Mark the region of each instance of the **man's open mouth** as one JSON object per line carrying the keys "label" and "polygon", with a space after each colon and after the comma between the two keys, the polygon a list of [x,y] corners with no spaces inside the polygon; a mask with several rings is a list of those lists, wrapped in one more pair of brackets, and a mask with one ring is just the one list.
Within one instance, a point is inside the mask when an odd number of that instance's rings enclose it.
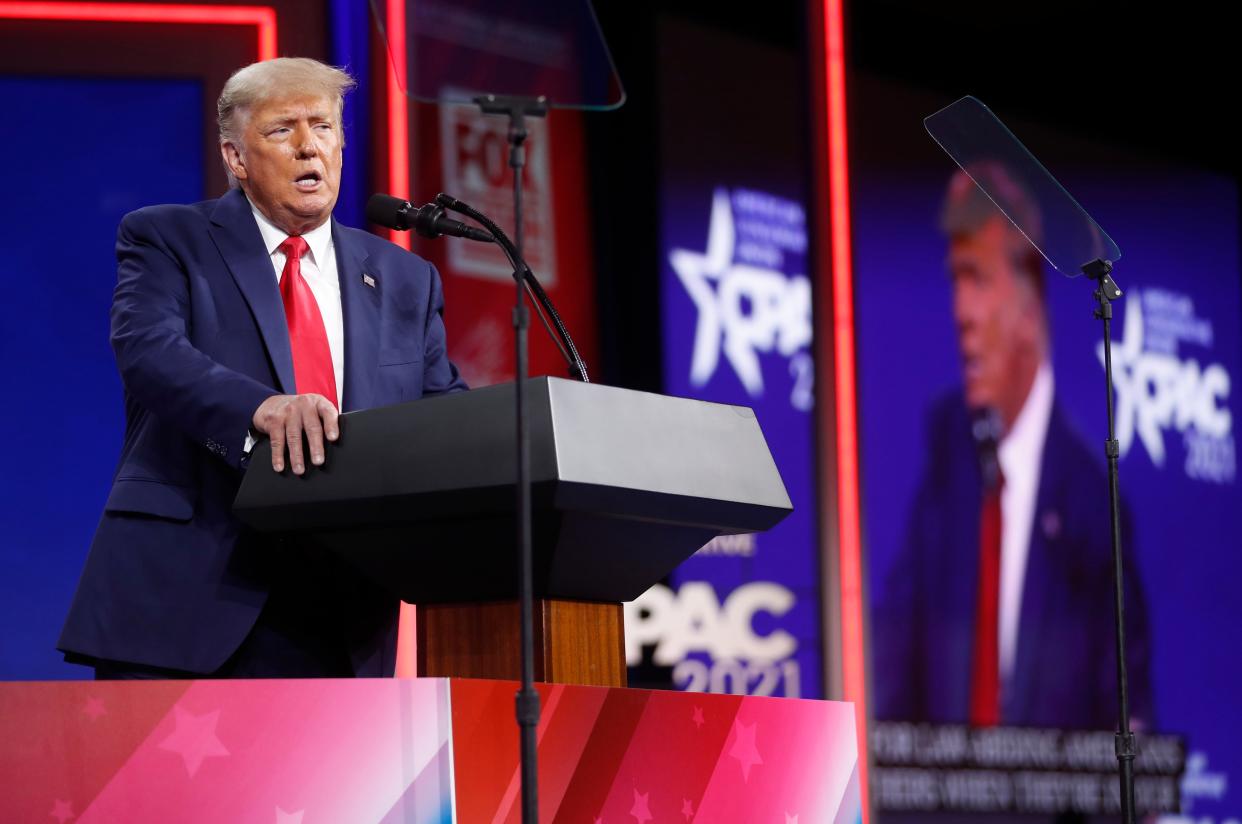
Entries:
{"label": "man's open mouth", "polygon": [[300,190],[311,191],[317,188],[322,180],[318,172],[308,172],[296,178],[295,184]]}

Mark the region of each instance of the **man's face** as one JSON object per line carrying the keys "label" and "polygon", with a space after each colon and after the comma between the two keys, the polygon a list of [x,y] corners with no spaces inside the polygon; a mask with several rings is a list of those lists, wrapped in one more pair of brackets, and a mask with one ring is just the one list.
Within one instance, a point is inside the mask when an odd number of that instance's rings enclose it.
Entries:
{"label": "man's face", "polygon": [[967,405],[973,409],[995,409],[1009,425],[1021,408],[1041,355],[1042,304],[1030,280],[1016,272],[1013,265],[1012,243],[1025,241],[1016,234],[1002,215],[989,220],[976,232],[952,236],[949,243],[948,266],[953,289],[953,304]]}
{"label": "man's face", "polygon": [[222,147],[225,160],[252,203],[273,223],[290,234],[302,234],[315,228],[328,219],[337,199],[342,165],[342,139],[337,117],[336,101],[326,96],[292,94],[261,102],[244,114],[246,118],[239,146],[227,141]]}

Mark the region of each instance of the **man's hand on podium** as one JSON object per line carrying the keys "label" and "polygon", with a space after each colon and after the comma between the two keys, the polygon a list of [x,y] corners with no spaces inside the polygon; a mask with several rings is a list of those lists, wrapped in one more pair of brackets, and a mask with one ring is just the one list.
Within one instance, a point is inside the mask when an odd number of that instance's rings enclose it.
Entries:
{"label": "man's hand on podium", "polygon": [[257,431],[266,434],[271,442],[271,455],[273,471],[283,472],[286,450],[293,473],[299,475],[305,473],[303,444],[304,438],[313,465],[322,465],[324,461],[324,439],[334,441],[339,437],[338,412],[332,402],[318,393],[295,395],[274,395],[266,399],[253,414],[253,424]]}

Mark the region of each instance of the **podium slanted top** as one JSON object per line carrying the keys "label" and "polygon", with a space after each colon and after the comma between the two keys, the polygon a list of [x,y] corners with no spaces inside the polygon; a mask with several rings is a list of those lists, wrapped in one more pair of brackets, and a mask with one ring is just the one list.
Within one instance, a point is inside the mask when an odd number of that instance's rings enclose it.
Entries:
{"label": "podium slanted top", "polygon": [[[792,511],[791,502],[752,410],[746,408],[545,377],[527,381],[537,593],[547,596],[623,601],[635,597],[715,536],[767,530]],[[402,593],[406,600],[437,601],[494,598],[516,593],[513,536],[515,460],[512,383],[341,416],[341,438],[327,447],[324,465],[299,476],[271,471],[268,443],[257,446],[234,510],[247,525],[264,532],[298,533],[333,547],[388,582],[394,578],[390,564],[411,565]],[[496,562],[487,582],[476,578],[487,557]]]}

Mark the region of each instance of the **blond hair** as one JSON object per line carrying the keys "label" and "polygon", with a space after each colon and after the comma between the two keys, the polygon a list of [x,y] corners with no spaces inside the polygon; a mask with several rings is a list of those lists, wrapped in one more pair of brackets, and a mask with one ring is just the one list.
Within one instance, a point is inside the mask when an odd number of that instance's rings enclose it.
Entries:
{"label": "blond hair", "polygon": [[1002,219],[1009,234],[1009,251],[1012,265],[1017,273],[1028,277],[1042,302],[1044,286],[1043,257],[1035,244],[1042,242],[1042,219],[1038,201],[1027,187],[1001,163],[994,161],[982,161],[957,170],[950,180],[940,216],[941,232],[948,237],[973,234],[981,229],[990,219]]}
{"label": "blond hair", "polygon": [[[217,118],[220,144],[231,143],[239,145],[248,112],[257,105],[277,97],[293,94],[303,94],[321,96],[336,100],[336,129],[341,130],[345,95],[356,86],[355,80],[345,71],[313,59],[281,57],[254,63],[240,69],[233,73],[226,82],[217,102]],[[231,186],[236,186],[236,181],[226,163],[226,170]]]}

